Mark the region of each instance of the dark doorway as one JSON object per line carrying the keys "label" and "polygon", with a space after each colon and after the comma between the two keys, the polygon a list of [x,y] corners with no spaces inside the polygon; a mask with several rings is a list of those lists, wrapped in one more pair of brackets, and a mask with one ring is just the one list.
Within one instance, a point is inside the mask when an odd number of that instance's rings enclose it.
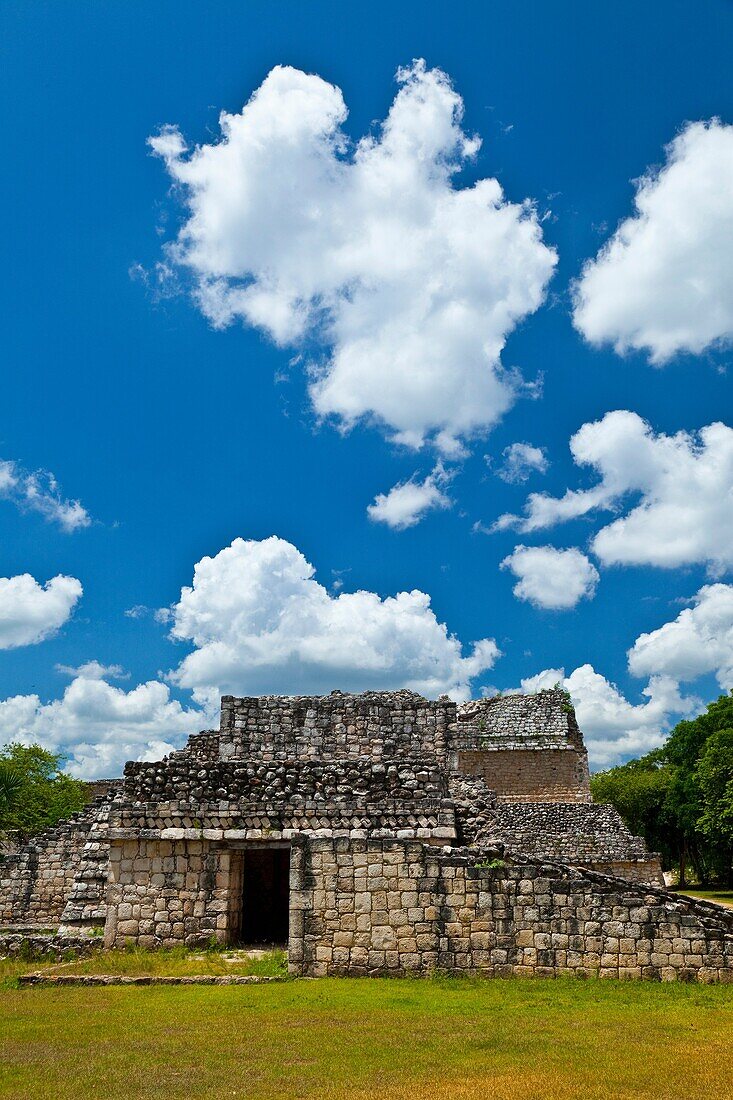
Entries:
{"label": "dark doorway", "polygon": [[289,847],[263,847],[243,850],[243,861],[241,943],[248,945],[286,945],[288,941],[289,919]]}

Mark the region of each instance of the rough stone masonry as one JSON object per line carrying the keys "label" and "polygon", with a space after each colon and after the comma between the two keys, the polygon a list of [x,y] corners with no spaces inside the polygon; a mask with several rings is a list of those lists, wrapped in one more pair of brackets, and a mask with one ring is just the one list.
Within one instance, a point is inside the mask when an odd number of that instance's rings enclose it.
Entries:
{"label": "rough stone masonry", "polygon": [[185,748],[158,762],[130,762],[123,780],[105,785],[87,810],[5,856],[0,864],[0,922],[8,926],[58,925],[55,944],[103,925],[106,947],[135,943],[147,947],[220,943],[287,946],[290,972],[299,975],[465,972],[499,976],[568,974],[710,981],[733,981],[733,911],[665,892],[658,858],[629,832],[614,809],[591,802],[585,747],[567,696],[557,690],[456,705],[446,698],[432,702],[408,691],[302,697],[222,698],[220,729],[192,736]]}

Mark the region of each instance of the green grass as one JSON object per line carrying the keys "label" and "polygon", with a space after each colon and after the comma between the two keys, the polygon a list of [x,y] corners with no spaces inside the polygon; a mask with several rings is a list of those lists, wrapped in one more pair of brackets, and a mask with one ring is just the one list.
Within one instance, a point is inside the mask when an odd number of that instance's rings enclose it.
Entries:
{"label": "green grass", "polygon": [[198,975],[244,975],[279,976],[287,974],[287,959],[284,951],[279,950],[262,953],[261,957],[250,957],[245,952],[212,950],[206,951],[192,951],[182,947],[152,951],[133,947],[123,950],[110,950],[84,958],[53,965],[36,964],[34,969],[52,974],[113,975],[164,975],[175,976]]}
{"label": "green grass", "polygon": [[675,1100],[733,1096],[733,988],[609,981],[537,980],[484,981],[465,979],[403,980],[329,979],[243,987],[40,987],[0,990],[0,1096],[33,1100],[153,1100],[184,1100],[194,1095],[213,1100],[261,1100],[311,1098],[322,1100],[520,1100]]}
{"label": "green grass", "polygon": [[265,951],[258,957],[248,956],[246,952],[213,950],[193,951],[182,947],[168,950],[151,951],[132,947],[125,949],[96,953],[86,958],[71,957],[55,964],[42,959],[0,959],[0,988],[16,988],[18,976],[31,972],[49,974],[150,976],[227,975],[287,976],[287,957],[283,950]]}
{"label": "green grass", "polygon": [[721,887],[713,888],[692,887],[678,890],[679,893],[704,900],[709,901],[728,906],[733,907],[733,890],[727,890]]}

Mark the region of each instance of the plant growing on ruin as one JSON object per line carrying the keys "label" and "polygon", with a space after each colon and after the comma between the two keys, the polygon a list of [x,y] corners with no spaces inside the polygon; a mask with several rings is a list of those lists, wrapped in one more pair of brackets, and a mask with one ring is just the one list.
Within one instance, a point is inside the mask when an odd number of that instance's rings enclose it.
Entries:
{"label": "plant growing on ruin", "polygon": [[497,871],[504,870],[507,866],[507,862],[500,858],[493,858],[489,860],[478,861],[473,865],[475,869],[486,871]]}
{"label": "plant growing on ruin", "polygon": [[570,692],[566,689],[561,681],[557,681],[553,686],[552,690],[560,695],[561,699],[561,709],[564,713],[569,714],[575,713]]}

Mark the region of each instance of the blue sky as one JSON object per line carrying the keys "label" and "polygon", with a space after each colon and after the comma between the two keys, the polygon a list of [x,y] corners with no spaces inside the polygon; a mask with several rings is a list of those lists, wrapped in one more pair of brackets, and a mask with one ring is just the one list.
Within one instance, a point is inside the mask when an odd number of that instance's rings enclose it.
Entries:
{"label": "blue sky", "polygon": [[[592,343],[573,325],[571,283],[635,207],[636,180],[654,166],[673,165],[665,148],[691,122],[722,120],[676,153],[682,168],[698,165],[722,204],[700,205],[678,272],[675,256],[660,261],[671,282],[696,275],[733,289],[723,254],[730,240],[733,11],[727,3],[4,4],[0,15],[6,168],[0,181],[5,260],[4,392],[0,413],[0,457],[12,466],[13,487],[0,500],[1,576],[31,575],[40,586],[60,575],[78,580],[44,627],[22,624],[0,652],[0,736],[39,739],[72,755],[72,767],[84,775],[118,770],[127,755],[157,755],[206,722],[218,687],[288,691],[376,685],[364,681],[345,656],[320,658],[308,602],[315,595],[301,575],[290,595],[305,602],[289,629],[311,631],[309,643],[268,657],[258,634],[260,602],[280,599],[266,573],[295,567],[295,552],[238,558],[234,576],[210,576],[194,606],[179,606],[167,622],[152,612],[178,603],[196,563],[227,548],[235,538],[260,542],[272,535],[293,544],[332,597],[362,589],[382,599],[417,588],[463,646],[463,657],[448,653],[422,610],[437,685],[513,689],[545,670],[563,670],[578,705],[598,765],[646,749],[699,700],[728,686],[733,634],[726,582],[731,562],[714,534],[671,564],[614,562],[591,547],[592,538],[640,498],[632,477],[606,510],[593,509],[564,524],[490,531],[500,515],[521,514],[530,491],[561,498],[567,489],[588,489],[599,475],[573,462],[568,441],[583,426],[622,409],[649,422],[655,440],[730,419],[730,326],[724,316],[701,348],[681,346],[655,366],[650,346],[616,350],[624,324],[639,324],[643,307],[671,329],[677,312],[675,285],[654,280],[654,302],[633,290],[638,271],[633,254],[594,291],[601,341]],[[146,143],[163,126],[176,126],[190,147],[220,143],[219,111],[237,115],[276,65],[315,74],[342,92],[349,113],[341,131],[354,143],[369,132],[376,138],[399,89],[394,73],[415,58],[442,69],[463,101],[462,130],[482,147],[443,185],[442,195],[497,178],[509,203],[532,200],[540,247],[557,251],[557,269],[525,313],[506,332],[503,367],[543,382],[492,423],[462,438],[463,457],[395,443],[393,426],[359,418],[348,433],[318,418],[309,395],[307,365],[328,360],[334,342],[321,325],[278,347],[266,329],[236,320],[217,330],[194,302],[191,264],[157,279],[166,251],[191,215],[185,188],[172,191],[169,169]],[[513,593],[519,579],[503,562],[519,545],[579,549],[586,593],[571,607],[551,608]],[[409,479],[420,485],[441,460],[449,504],[402,531],[367,517],[367,505]],[[682,649],[702,637],[714,653],[708,662],[675,662],[664,637],[629,670],[627,652],[640,636],[674,622],[703,586],[718,585],[712,625],[683,621]],[[384,685],[430,679],[390,611],[371,644],[393,648]],[[246,669],[210,672],[219,643],[236,650],[239,598],[262,674],[252,679]],[[520,441],[542,451],[546,468],[513,485],[498,475],[506,448]],[[683,512],[686,493],[661,501],[682,523],[725,530],[732,511]],[[44,513],[24,502],[29,473],[50,470],[60,486]],[[79,501],[92,522],[64,531],[57,500]],[[501,654],[471,676],[471,645],[492,638]],[[297,261],[286,242],[269,254],[270,225],[263,221],[265,267]],[[330,638],[340,627],[337,613],[318,594],[319,629]],[[7,616],[21,619],[38,593],[12,590]],[[217,583],[229,599],[227,638],[216,637]],[[607,304],[618,286],[633,286],[622,318]],[[578,560],[563,559],[559,588],[573,590]],[[485,252],[486,272],[508,263],[509,252]],[[190,654],[204,667],[167,678]],[[553,562],[541,561],[533,580],[542,588]],[[642,694],[651,677],[663,678],[655,697]],[[366,628],[349,608],[354,639]],[[295,171],[287,203],[300,204]],[[590,665],[603,684],[573,670]]]}

